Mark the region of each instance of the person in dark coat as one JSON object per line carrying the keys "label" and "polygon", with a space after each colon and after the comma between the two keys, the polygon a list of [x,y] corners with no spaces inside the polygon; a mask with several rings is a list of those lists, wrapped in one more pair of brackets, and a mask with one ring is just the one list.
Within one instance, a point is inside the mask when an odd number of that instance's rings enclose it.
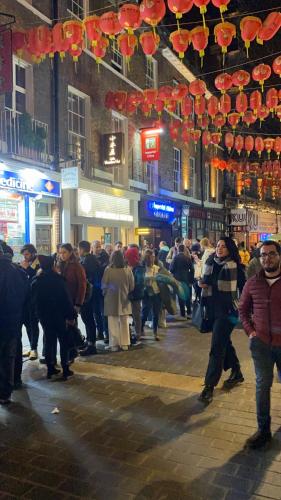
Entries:
{"label": "person in dark coat", "polygon": [[92,254],[96,257],[100,266],[100,273],[96,277],[93,288],[93,298],[95,310],[95,317],[98,333],[98,340],[104,340],[108,345],[109,341],[108,322],[107,316],[104,315],[104,297],[102,291],[101,284],[103,275],[106,268],[109,264],[109,256],[107,252],[103,249],[99,240],[94,240],[91,245],[91,250]]}
{"label": "person in dark coat", "polygon": [[68,353],[70,346],[69,334],[67,328],[67,324],[73,324],[77,315],[64,278],[55,271],[53,257],[47,257],[42,255],[38,257],[40,264],[41,272],[33,279],[31,290],[32,302],[43,328],[45,339],[45,355],[48,372],[46,378],[50,378],[54,375],[61,372],[55,368],[56,360],[56,353],[57,341],[59,341],[61,362],[64,379],[73,374],[69,369]]}
{"label": "person in dark coat", "polygon": [[0,245],[0,404],[8,404],[14,387],[14,372],[17,349],[20,337],[22,316],[24,303],[28,292],[28,280],[26,274],[17,266],[12,263],[13,252],[11,248],[6,245]]}
{"label": "person in dark coat", "polygon": [[[173,275],[177,281],[184,282],[188,287],[190,291],[188,299],[185,301],[179,298],[179,303],[181,315],[183,318],[191,313],[191,287],[194,281],[194,266],[190,256],[186,254],[185,246],[182,243],[178,248],[178,253],[173,259],[170,266],[170,271]],[[186,314],[185,308],[188,310]]]}
{"label": "person in dark coat", "polygon": [[[82,357],[83,356],[93,355],[97,353],[96,348],[96,324],[94,314],[94,298],[95,296],[92,289],[90,297],[87,302],[82,305],[81,310],[81,318],[85,325],[87,338],[87,346],[79,352]],[[78,247],[79,249],[80,261],[85,271],[88,282],[94,287],[95,283],[100,279],[101,269],[100,265],[96,256],[90,253],[90,243],[87,241],[81,241]]]}

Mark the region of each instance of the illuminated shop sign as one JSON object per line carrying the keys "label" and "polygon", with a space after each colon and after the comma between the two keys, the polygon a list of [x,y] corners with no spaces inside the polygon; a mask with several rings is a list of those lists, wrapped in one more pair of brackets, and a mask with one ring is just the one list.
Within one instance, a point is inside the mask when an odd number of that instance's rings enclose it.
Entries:
{"label": "illuminated shop sign", "polygon": [[121,165],[123,162],[123,154],[124,134],[120,132],[117,133],[105,134],[102,137],[102,149],[103,167],[115,167]]}
{"label": "illuminated shop sign", "polygon": [[30,172],[26,170],[22,172],[11,172],[4,170],[0,170],[0,188],[6,189],[23,193],[38,194],[46,195],[56,197],[61,197],[60,183],[49,179],[42,178],[35,174],[41,174],[37,171],[30,170]]}
{"label": "illuminated shop sign", "polygon": [[141,135],[142,151],[142,161],[155,161],[159,160],[160,156],[160,146],[159,129],[148,129],[142,131]]}
{"label": "illuminated shop sign", "polygon": [[149,201],[147,206],[149,214],[159,219],[168,220],[174,216],[175,212],[175,206],[159,201]]}

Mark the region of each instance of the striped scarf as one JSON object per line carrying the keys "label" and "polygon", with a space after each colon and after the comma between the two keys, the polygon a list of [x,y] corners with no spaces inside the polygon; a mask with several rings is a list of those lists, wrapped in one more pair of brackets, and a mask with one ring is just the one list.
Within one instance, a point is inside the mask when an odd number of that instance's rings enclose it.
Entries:
{"label": "striped scarf", "polygon": [[215,256],[211,255],[206,262],[204,270],[203,283],[206,283],[209,287],[202,290],[203,297],[212,297],[213,294],[211,282],[211,278],[213,271],[214,266],[214,262],[222,267],[218,276],[217,287],[219,291],[224,294],[225,298],[229,297],[229,302],[231,302],[236,310],[238,308],[237,285],[237,265],[234,261],[229,258],[222,261]]}

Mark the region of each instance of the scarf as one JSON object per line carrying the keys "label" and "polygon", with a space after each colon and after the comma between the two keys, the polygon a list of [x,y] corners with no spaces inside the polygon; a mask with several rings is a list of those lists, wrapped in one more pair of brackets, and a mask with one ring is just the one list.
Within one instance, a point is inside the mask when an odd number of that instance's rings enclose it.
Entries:
{"label": "scarf", "polygon": [[239,308],[238,307],[237,288],[237,264],[230,257],[224,260],[220,260],[217,256],[211,255],[206,262],[204,270],[203,283],[208,284],[208,288],[203,289],[202,293],[204,297],[212,297],[213,293],[212,289],[212,285],[210,284],[211,278],[213,271],[214,266],[214,262],[219,265],[221,269],[218,275],[218,279],[217,284],[218,290],[224,295],[225,299],[229,299],[232,303],[235,309]]}

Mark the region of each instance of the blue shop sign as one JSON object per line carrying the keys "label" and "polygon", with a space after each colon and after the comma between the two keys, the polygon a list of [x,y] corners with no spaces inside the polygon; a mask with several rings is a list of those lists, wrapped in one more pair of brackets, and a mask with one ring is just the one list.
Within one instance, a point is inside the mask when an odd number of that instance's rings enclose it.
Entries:
{"label": "blue shop sign", "polygon": [[149,201],[147,204],[147,208],[149,215],[155,217],[155,218],[169,221],[171,219],[175,217],[175,213],[176,209],[175,206],[174,206],[169,203],[164,202],[166,201]]}
{"label": "blue shop sign", "polygon": [[0,169],[0,188],[2,188],[23,193],[37,194],[46,195],[54,197],[61,197],[61,188],[60,183],[52,180],[38,177],[32,171],[19,172],[12,172]]}

